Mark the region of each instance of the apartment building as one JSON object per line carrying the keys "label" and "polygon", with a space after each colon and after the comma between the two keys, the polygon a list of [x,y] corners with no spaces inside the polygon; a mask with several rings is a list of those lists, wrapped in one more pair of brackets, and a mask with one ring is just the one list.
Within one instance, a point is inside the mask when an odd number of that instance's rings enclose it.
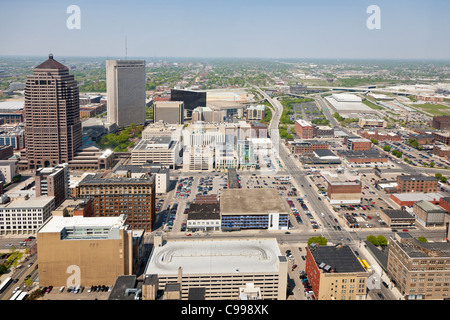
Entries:
{"label": "apartment building", "polygon": [[450,286],[450,243],[446,242],[434,242],[422,243],[411,236],[405,237],[400,233],[389,239],[387,270],[388,275],[396,284],[399,290],[407,300],[440,300],[448,298]]}

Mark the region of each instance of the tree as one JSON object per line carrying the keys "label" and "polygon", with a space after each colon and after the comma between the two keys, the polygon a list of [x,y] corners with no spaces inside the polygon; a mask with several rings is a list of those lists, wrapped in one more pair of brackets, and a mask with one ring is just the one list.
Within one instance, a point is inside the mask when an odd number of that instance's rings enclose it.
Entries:
{"label": "tree", "polygon": [[384,145],[383,150],[389,152],[391,149],[392,148],[388,145]]}
{"label": "tree", "polygon": [[326,246],[327,244],[327,240],[326,238],[322,236],[317,236],[319,237],[312,237],[308,239],[307,243],[308,247],[311,243],[318,243],[319,245]]}
{"label": "tree", "polygon": [[379,246],[386,246],[388,243],[386,238],[382,235],[378,235],[377,237],[377,241]]}
{"label": "tree", "polygon": [[417,238],[418,241],[422,243],[427,243],[428,241],[425,237],[421,236]]}
{"label": "tree", "polygon": [[442,177],[441,176],[440,181],[444,183],[447,182],[447,178],[446,177]]}
{"label": "tree", "polygon": [[435,165],[435,164],[432,160],[429,165],[430,167],[434,167]]}
{"label": "tree", "polygon": [[436,172],[435,177],[440,179],[442,176],[442,174],[441,173],[437,173]]}
{"label": "tree", "polygon": [[366,240],[372,244],[376,246],[378,246],[378,241],[377,237],[373,235],[368,235],[370,236],[367,236]]}

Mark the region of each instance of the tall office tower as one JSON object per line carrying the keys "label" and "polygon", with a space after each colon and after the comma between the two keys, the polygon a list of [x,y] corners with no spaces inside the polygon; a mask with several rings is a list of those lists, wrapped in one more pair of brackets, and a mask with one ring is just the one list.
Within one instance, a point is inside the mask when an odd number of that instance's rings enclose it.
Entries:
{"label": "tall office tower", "polygon": [[70,74],[67,67],[53,59],[53,55],[51,53],[48,60],[39,65],[33,70],[33,74],[27,77],[25,89],[25,104],[24,108],[25,118],[25,138],[26,156],[29,169],[54,166],[58,164],[67,163],[72,160],[76,151],[82,145],[82,137],[79,102],[79,90],[74,76]]}
{"label": "tall office tower", "polygon": [[145,108],[146,98],[145,94],[146,86],[145,60],[106,60],[106,67],[107,97],[107,115],[109,123],[114,123],[119,127],[126,127],[132,124],[142,125],[145,124]]}

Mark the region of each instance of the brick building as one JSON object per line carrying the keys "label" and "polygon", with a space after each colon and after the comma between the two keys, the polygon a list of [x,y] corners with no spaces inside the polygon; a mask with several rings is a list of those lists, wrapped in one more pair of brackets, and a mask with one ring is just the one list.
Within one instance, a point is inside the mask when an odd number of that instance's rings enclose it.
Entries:
{"label": "brick building", "polygon": [[349,247],[339,244],[335,246],[320,246],[316,244],[306,247],[306,263],[305,270],[314,293],[317,300],[365,300],[366,294],[367,281],[369,274],[358,260],[355,254]]}
{"label": "brick building", "polygon": [[311,154],[316,150],[329,150],[329,143],[324,141],[308,140],[310,141],[289,141],[288,143],[288,147],[292,153],[297,154]]}
{"label": "brick building", "polygon": [[397,178],[398,192],[402,193],[417,192],[427,192],[425,193],[437,192],[438,188],[438,183],[439,179],[435,177],[426,176],[412,175],[407,176],[398,176]]}
{"label": "brick building", "polygon": [[431,126],[436,129],[441,130],[449,129],[450,127],[450,116],[434,116],[432,121]]}
{"label": "brick building", "polygon": [[312,139],[314,135],[314,128],[312,124],[306,121],[299,119],[295,121],[295,132],[297,136],[301,139]]}
{"label": "brick building", "polygon": [[110,216],[119,216],[124,213],[127,217],[127,223],[133,229],[140,229],[151,232],[155,219],[155,197],[156,193],[155,186],[155,177],[145,178],[101,178],[101,175],[88,175],[77,186],[80,198],[93,198],[93,212],[95,217]]}

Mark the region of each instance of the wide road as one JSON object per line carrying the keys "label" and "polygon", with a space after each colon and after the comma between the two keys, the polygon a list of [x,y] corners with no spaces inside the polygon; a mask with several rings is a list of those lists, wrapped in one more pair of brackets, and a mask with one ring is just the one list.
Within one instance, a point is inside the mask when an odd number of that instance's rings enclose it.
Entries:
{"label": "wide road", "polygon": [[[285,146],[278,134],[278,127],[283,108],[282,104],[277,100],[270,97],[259,88],[255,87],[274,108],[275,112],[272,117],[269,127],[272,141],[277,138],[279,142],[279,155],[284,163],[286,172],[293,178],[298,188],[306,197],[311,206],[311,212],[321,227],[316,233],[318,232],[329,240],[335,243],[340,242],[354,246],[358,245],[361,239],[365,239],[369,234],[381,234],[388,238],[395,234],[390,229],[386,228],[377,232],[370,230],[354,229],[350,231],[333,219],[342,220],[331,208],[328,204],[325,199],[319,201],[319,195],[315,188],[307,176],[305,171],[302,170]],[[331,114],[330,110],[320,96],[314,98],[332,124],[336,123],[343,131],[348,132],[345,128],[340,127],[336,120]],[[431,232],[426,230],[426,237],[430,240],[442,241],[444,233],[440,230]],[[406,172],[413,172],[414,168],[406,164],[401,163],[401,168]],[[424,235],[423,230],[410,230],[410,233],[415,237]],[[340,226],[341,230],[335,231],[333,226]],[[350,244],[346,239],[351,239]]]}

